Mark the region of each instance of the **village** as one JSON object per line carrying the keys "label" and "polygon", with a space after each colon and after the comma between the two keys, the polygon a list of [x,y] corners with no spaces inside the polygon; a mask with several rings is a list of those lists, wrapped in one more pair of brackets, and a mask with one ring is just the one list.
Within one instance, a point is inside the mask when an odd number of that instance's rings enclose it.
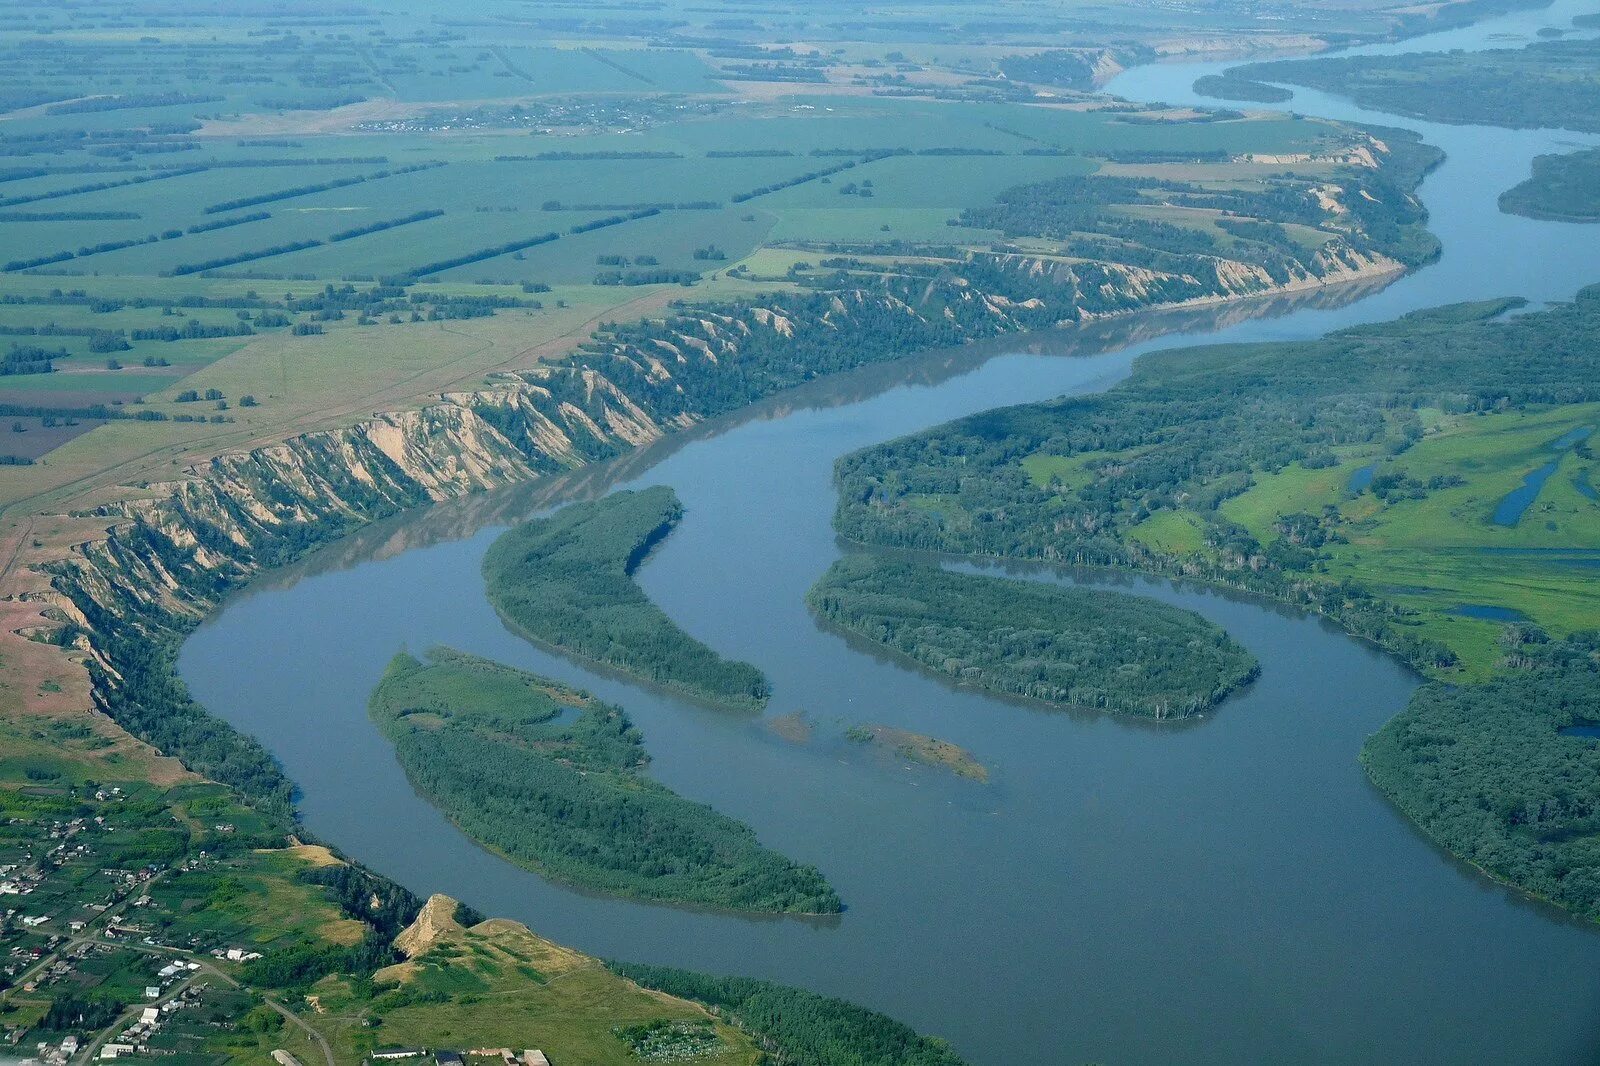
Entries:
{"label": "village", "polygon": [[[151,824],[149,799],[118,786],[62,786],[40,773],[41,780],[0,825],[0,1045],[23,1062],[54,1066],[146,1056],[164,1057],[196,1048],[236,1026],[257,1001],[228,972],[262,956],[248,944],[217,942],[230,931],[180,919],[185,905],[168,893],[175,875],[205,876],[222,863],[214,853],[201,848],[188,855],[170,844],[181,834]],[[228,841],[236,830],[230,821],[200,827],[209,840]]]}

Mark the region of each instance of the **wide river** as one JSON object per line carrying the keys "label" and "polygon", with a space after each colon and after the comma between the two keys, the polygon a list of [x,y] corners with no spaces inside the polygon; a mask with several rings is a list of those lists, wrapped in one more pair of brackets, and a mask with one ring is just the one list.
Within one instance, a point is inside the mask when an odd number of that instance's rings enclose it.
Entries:
{"label": "wide river", "polygon": [[[870,1005],[950,1040],[976,1066],[1084,1063],[1580,1063],[1600,1053],[1600,934],[1493,884],[1434,849],[1369,786],[1355,759],[1365,737],[1404,705],[1417,680],[1392,659],[1315,619],[1259,600],[1139,578],[1024,571],[1041,579],[1114,583],[1197,611],[1223,625],[1263,661],[1261,680],[1203,720],[1173,729],[1011,703],[954,688],[817,628],[802,594],[843,549],[830,530],[833,461],[852,450],[986,408],[1112,387],[1141,351],[1204,340],[1298,339],[1451,301],[1508,294],[1555,301],[1600,278],[1600,245],[1595,229],[1512,218],[1496,211],[1495,196],[1527,175],[1532,156],[1593,142],[1568,133],[1443,126],[1363,112],[1336,98],[1303,93],[1292,106],[1307,113],[1414,127],[1450,155],[1422,189],[1446,252],[1439,262],[1388,287],[1200,312],[1146,315],[1085,330],[924,357],[818,384],[596,470],[414,513],[340,542],[238,594],[185,644],[180,671],[204,705],[268,744],[303,791],[303,818],[315,832],[419,893],[445,892],[593,954],[774,978]],[[823,868],[849,907],[835,920],[755,919],[619,901],[554,886],[477,848],[413,792],[364,711],[369,693],[393,653],[444,643],[557,677],[625,706],[643,729],[658,779],[753,825],[767,844]],[[769,717],[807,711],[810,741],[785,740],[759,718],[704,709],[543,652],[509,634],[485,602],[478,570],[484,549],[507,524],[570,500],[651,483],[673,485],[688,509],[683,524],[640,571],[648,593],[688,630],[725,654],[758,664],[774,682]],[[889,723],[966,746],[993,772],[985,786],[875,756],[842,740],[843,729],[856,722]],[[1438,37],[1441,47],[1518,43],[1595,5],[1592,0],[1506,17]],[[1156,65],[1126,72],[1110,90],[1139,100],[1187,101],[1202,65]]]}

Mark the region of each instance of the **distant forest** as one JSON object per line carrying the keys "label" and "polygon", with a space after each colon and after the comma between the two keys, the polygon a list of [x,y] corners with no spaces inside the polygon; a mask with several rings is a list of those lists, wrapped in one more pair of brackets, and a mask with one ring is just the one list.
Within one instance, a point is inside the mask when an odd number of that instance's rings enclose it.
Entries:
{"label": "distant forest", "polygon": [[1193,85],[1193,90],[1203,96],[1232,101],[1270,104],[1283,103],[1293,98],[1293,92],[1277,86],[1234,75],[1231,71],[1223,74],[1209,75],[1197,79]]}
{"label": "distant forest", "polygon": [[1295,84],[1348,96],[1365,107],[1445,122],[1484,124],[1518,128],[1556,127],[1600,133],[1600,40],[1574,39],[1536,42],[1523,48],[1465,52],[1416,53],[1254,63],[1230,69],[1233,78]]}
{"label": "distant forest", "polygon": [[1545,155],[1534,158],[1532,177],[1501,194],[1499,202],[1502,211],[1538,219],[1571,222],[1600,222],[1600,148],[1562,155]]}

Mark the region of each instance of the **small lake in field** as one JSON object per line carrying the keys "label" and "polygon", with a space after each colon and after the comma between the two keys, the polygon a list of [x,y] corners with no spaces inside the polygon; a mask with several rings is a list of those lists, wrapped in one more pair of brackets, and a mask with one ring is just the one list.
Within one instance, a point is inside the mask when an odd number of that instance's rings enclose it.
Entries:
{"label": "small lake in field", "polygon": [[[1523,484],[1503,498],[1497,505],[1493,517],[1494,523],[1505,526],[1515,526],[1538,497],[1545,483],[1559,468],[1560,460],[1556,459],[1529,473],[1524,480]],[[1590,437],[1593,431],[1592,427],[1583,426],[1572,429],[1550,444],[1549,449],[1554,452],[1565,452]],[[1581,491],[1588,488],[1584,494],[1594,498],[1594,492],[1585,479],[1575,479],[1574,483]]]}
{"label": "small lake in field", "polygon": [[1493,516],[1494,523],[1504,526],[1515,526],[1537,498],[1545,483],[1558,467],[1558,462],[1553,461],[1534,470],[1525,477],[1523,484],[1504,497],[1496,506]]}
{"label": "small lake in field", "polygon": [[1515,609],[1492,605],[1474,604],[1462,604],[1452,609],[1450,613],[1464,617],[1494,621],[1508,622],[1525,621],[1527,617]]}

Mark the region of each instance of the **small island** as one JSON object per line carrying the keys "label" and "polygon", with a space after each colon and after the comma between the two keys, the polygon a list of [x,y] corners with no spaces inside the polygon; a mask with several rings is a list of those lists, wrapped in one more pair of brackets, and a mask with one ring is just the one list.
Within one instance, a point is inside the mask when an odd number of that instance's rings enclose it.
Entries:
{"label": "small island", "polygon": [[681,518],[682,507],[671,487],[617,492],[601,500],[570,505],[550,517],[534,520],[507,531],[491,545],[482,566],[490,601],[512,628],[527,638],[594,661],[698,699],[742,709],[759,709],[767,700],[770,686],[758,669],[746,663],[728,660],[685,632],[648,598],[633,577],[635,570]]}
{"label": "small island", "polygon": [[762,846],[749,826],[682,797],[639,772],[648,759],[640,735],[622,710],[545,678],[442,647],[423,660],[404,652],[395,656],[370,700],[369,715],[391,742],[411,783],[474,840],[530,870],[580,887],[635,898],[753,912],[834,913],[843,909],[836,894],[816,868],[798,864]]}
{"label": "small island", "polygon": [[972,753],[948,741],[890,726],[876,725],[853,726],[845,733],[846,738],[856,743],[880,746],[905,759],[947,771],[958,776],[985,783],[989,780],[989,771]]}
{"label": "small island", "polygon": [[1291,100],[1294,95],[1292,90],[1228,73],[1202,76],[1192,84],[1193,91],[1202,96],[1236,102],[1250,102],[1268,104],[1282,103]]}
{"label": "small island", "polygon": [[1211,707],[1258,674],[1258,662],[1219,627],[1191,612],[1130,594],[954,572],[932,565],[860,555],[840,559],[808,593],[808,604],[825,622],[880,644],[932,670],[987,691],[1161,720],[1184,718]]}

